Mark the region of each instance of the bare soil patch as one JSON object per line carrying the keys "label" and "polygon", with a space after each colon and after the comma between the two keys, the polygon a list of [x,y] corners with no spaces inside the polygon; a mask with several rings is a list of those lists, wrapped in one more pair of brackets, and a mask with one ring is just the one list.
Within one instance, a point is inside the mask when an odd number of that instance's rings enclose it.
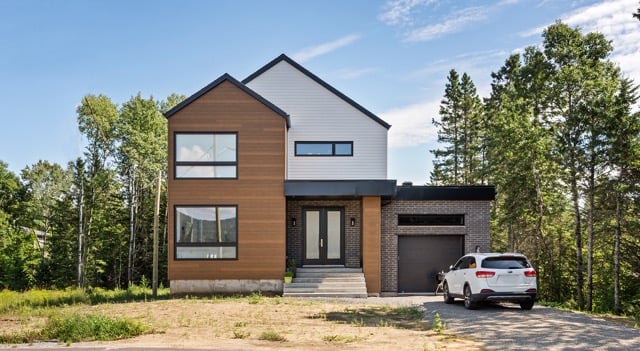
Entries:
{"label": "bare soil patch", "polygon": [[[333,350],[338,349],[353,350],[478,350],[483,346],[476,341],[455,336],[445,331],[439,334],[431,329],[431,324],[419,315],[415,319],[416,307],[412,308],[350,301],[327,301],[274,297],[219,299],[176,299],[163,301],[69,306],[60,308],[81,313],[99,313],[109,316],[126,317],[152,327],[152,333],[134,338],[109,342],[78,343],[73,346],[150,347],[193,348],[236,350],[256,349],[263,350]],[[39,318],[0,315],[0,330],[14,330],[32,326]]]}

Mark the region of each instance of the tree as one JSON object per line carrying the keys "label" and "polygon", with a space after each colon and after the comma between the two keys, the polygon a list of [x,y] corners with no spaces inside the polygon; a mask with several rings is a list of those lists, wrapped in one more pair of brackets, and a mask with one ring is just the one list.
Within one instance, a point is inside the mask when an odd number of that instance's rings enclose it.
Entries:
{"label": "tree", "polygon": [[479,126],[481,122],[481,103],[471,79],[465,72],[461,79],[455,70],[451,70],[448,77],[444,96],[440,108],[440,120],[431,120],[438,129],[438,142],[445,145],[443,149],[430,150],[434,156],[434,165],[431,177],[431,183],[439,185],[448,185],[471,184],[479,182],[481,152],[480,141],[478,134]]}

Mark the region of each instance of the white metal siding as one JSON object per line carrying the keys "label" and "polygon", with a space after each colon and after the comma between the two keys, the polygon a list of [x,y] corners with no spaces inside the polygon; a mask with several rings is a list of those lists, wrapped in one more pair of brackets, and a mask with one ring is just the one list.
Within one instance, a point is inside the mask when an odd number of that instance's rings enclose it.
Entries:
{"label": "white metal siding", "polygon": [[[289,114],[291,121],[291,127],[288,132],[288,179],[387,179],[387,129],[320,85],[286,62],[282,61],[247,84],[252,89]],[[353,157],[295,157],[295,141],[353,141]]]}

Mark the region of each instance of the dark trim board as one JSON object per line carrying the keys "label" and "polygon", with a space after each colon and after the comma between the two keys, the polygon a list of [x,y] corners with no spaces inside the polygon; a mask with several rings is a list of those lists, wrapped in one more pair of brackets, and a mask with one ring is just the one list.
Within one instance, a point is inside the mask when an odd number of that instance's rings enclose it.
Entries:
{"label": "dark trim board", "polygon": [[391,197],[395,194],[396,188],[396,180],[285,180],[284,185],[285,196],[290,197],[311,197],[315,196],[326,197],[350,197],[373,196]]}
{"label": "dark trim board", "polygon": [[398,186],[397,191],[393,200],[403,200],[407,201],[416,200],[458,200],[481,201],[490,201],[495,199],[495,186],[487,185],[489,186]]}

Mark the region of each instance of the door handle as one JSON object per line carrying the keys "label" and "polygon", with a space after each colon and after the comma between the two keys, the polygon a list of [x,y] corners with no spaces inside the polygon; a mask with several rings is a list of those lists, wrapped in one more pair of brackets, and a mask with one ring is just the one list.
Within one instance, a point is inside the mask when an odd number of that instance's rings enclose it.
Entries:
{"label": "door handle", "polygon": [[322,249],[323,245],[323,239],[320,239],[320,246]]}

